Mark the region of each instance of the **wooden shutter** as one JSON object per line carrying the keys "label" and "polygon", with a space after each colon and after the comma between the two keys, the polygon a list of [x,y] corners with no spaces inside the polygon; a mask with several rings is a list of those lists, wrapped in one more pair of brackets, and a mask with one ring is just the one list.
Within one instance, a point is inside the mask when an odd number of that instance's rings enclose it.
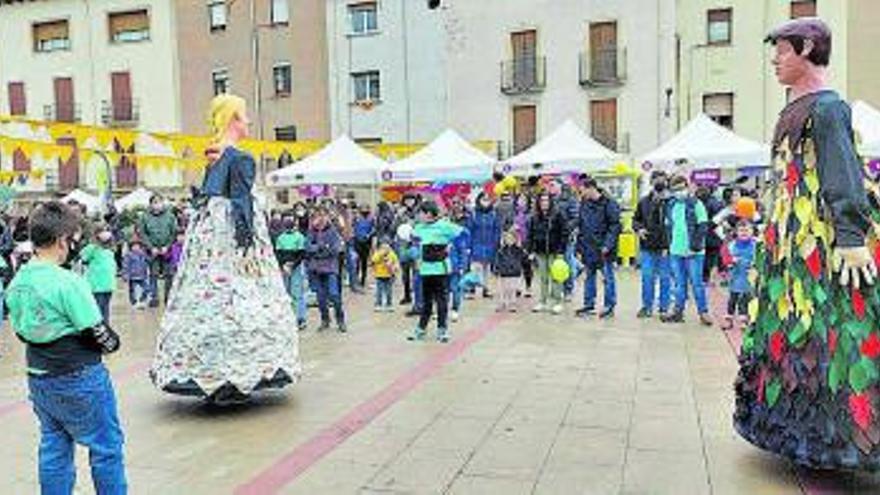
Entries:
{"label": "wooden shutter", "polygon": [[76,142],[75,138],[65,137],[57,139],[57,144],[69,146],[73,149],[73,153],[67,162],[59,161],[59,184],[62,190],[76,189],[79,185],[79,162],[78,151],[76,147]]}
{"label": "wooden shutter", "polygon": [[74,97],[73,82],[72,78],[54,78],[54,92],[56,109],[55,114],[56,120],[60,122],[73,122],[75,114],[74,107]]}
{"label": "wooden shutter", "polygon": [[132,155],[135,150],[134,145],[127,149],[123,148],[118,141],[114,141],[114,147],[116,151],[120,153],[125,152],[127,155],[122,155],[117,167],[115,168],[116,182],[116,187],[124,189],[132,189],[137,186],[138,176],[136,162]]}
{"label": "wooden shutter", "polygon": [[512,64],[514,87],[521,88],[530,88],[534,87],[537,81],[537,33],[534,29],[520,32],[511,33],[511,44],[513,60]]}
{"label": "wooden shutter", "polygon": [[60,21],[55,21],[36,24],[33,27],[33,34],[35,51],[40,51],[40,46],[42,42],[55,39],[69,39],[69,31],[68,22],[65,20],[58,20]]}
{"label": "wooden shutter", "polygon": [[617,47],[618,43],[617,22],[603,22],[590,24],[590,72],[592,80],[613,80],[617,78]]}
{"label": "wooden shutter", "polygon": [[599,142],[605,146],[613,150],[617,149],[617,99],[609,99],[607,100],[595,100],[590,102],[591,128],[592,136]]}
{"label": "wooden shutter", "polygon": [[14,116],[22,116],[27,114],[26,105],[26,100],[25,87],[23,82],[9,82],[8,86],[9,104],[10,114]]}
{"label": "wooden shutter", "polygon": [[111,39],[117,34],[121,32],[138,31],[149,31],[149,19],[147,10],[138,10],[129,12],[115,13],[109,15],[109,23]]}
{"label": "wooden shutter", "polygon": [[13,170],[16,172],[30,172],[31,168],[31,161],[20,149],[16,149],[13,153]]}
{"label": "wooden shutter", "polygon": [[132,94],[130,76],[130,72],[115,72],[111,74],[111,91],[113,120],[119,122],[127,122],[132,120]]}
{"label": "wooden shutter", "polygon": [[815,0],[799,0],[795,1],[792,1],[790,7],[790,17],[793,19],[804,17],[815,17],[817,14],[817,6]]}
{"label": "wooden shutter", "polygon": [[514,153],[519,153],[535,143],[536,139],[536,106],[516,106],[513,110],[513,129]]}

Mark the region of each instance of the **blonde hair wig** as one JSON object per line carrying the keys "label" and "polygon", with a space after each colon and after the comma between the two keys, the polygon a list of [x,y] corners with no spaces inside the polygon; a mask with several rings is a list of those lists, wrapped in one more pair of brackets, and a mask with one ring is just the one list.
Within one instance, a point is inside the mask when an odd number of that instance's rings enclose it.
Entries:
{"label": "blonde hair wig", "polygon": [[222,140],[231,122],[237,117],[244,117],[246,110],[246,103],[243,98],[230,94],[221,94],[216,96],[211,100],[208,121],[212,139],[212,144],[219,144]]}

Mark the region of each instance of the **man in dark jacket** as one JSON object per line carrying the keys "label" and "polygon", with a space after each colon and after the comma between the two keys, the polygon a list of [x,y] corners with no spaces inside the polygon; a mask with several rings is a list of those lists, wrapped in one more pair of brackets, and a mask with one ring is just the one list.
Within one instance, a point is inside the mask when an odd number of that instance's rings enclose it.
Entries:
{"label": "man in dark jacket", "polygon": [[579,316],[587,316],[595,313],[595,302],[597,294],[597,271],[602,270],[604,286],[604,308],[600,315],[601,319],[613,317],[616,304],[616,285],[614,263],[617,253],[618,238],[621,232],[620,213],[619,205],[599,188],[594,178],[587,177],[583,184],[584,196],[580,208],[579,219],[578,250],[585,268],[586,276],[584,291],[584,306],[575,313]]}
{"label": "man in dark jacket", "polygon": [[164,299],[167,303],[168,296],[172,283],[173,271],[169,264],[168,252],[171,245],[176,239],[178,228],[177,219],[171,209],[166,207],[162,197],[155,193],[151,198],[149,209],[140,218],[138,229],[139,237],[145,248],[150,258],[150,307],[158,307],[158,278],[161,274],[164,281]]}
{"label": "man in dark jacket", "polygon": [[703,277],[705,284],[710,282],[713,269],[717,268],[722,270],[720,253],[723,241],[716,232],[718,226],[712,221],[724,208],[724,204],[716,197],[714,187],[702,186],[697,189],[696,196],[704,205],[706,209],[709,221],[707,226],[706,249],[706,256],[703,271]]}
{"label": "man in dark jacket", "polygon": [[642,305],[638,318],[650,318],[653,314],[656,286],[659,280],[659,311],[662,316],[667,312],[670,302],[670,272],[668,256],[669,241],[667,235],[665,210],[668,196],[667,174],[662,171],[654,171],[651,176],[652,191],[639,201],[633,220],[633,227],[639,238],[640,242],[641,295]]}

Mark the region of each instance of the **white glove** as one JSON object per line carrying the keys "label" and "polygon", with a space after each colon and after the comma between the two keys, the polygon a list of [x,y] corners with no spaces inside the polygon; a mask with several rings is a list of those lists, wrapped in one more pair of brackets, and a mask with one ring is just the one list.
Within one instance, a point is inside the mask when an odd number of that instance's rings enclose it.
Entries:
{"label": "white glove", "polygon": [[869,249],[865,246],[860,247],[844,248],[836,248],[834,251],[834,266],[836,271],[840,271],[840,277],[839,281],[841,285],[846,286],[852,285],[857,291],[860,287],[861,279],[863,276],[868,285],[872,285],[878,274],[877,267]]}

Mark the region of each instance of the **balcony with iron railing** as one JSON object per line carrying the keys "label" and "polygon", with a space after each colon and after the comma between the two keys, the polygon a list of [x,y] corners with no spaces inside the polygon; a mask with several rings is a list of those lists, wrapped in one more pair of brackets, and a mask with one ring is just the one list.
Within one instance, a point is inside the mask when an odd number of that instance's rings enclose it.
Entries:
{"label": "balcony with iron railing", "polygon": [[626,81],[627,55],[626,49],[612,46],[581,53],[579,59],[579,82],[584,87],[611,87],[623,85]]}
{"label": "balcony with iron railing", "polygon": [[521,57],[501,62],[501,81],[500,88],[503,94],[512,95],[542,92],[546,87],[546,57],[540,56],[532,56],[528,57]]}
{"label": "balcony with iron railing", "polygon": [[59,103],[44,105],[43,108],[43,112],[44,120],[47,121],[69,123],[77,123],[81,121],[81,114],[80,105],[72,102],[68,103]]}
{"label": "balcony with iron railing", "polygon": [[112,127],[136,127],[139,123],[139,99],[127,98],[129,99],[121,99],[103,100],[101,107],[102,122],[105,126]]}

